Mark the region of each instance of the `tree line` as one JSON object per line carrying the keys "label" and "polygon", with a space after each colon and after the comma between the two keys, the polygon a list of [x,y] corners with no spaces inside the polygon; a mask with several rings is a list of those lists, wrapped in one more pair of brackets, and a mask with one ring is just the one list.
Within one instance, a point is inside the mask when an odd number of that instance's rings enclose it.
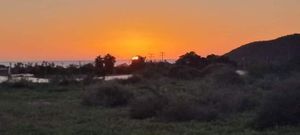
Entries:
{"label": "tree line", "polygon": [[38,77],[45,77],[49,75],[87,75],[87,74],[91,75],[102,76],[116,74],[130,74],[137,71],[144,69],[148,63],[152,64],[159,63],[165,63],[171,65],[187,66],[195,68],[202,68],[210,64],[215,63],[225,63],[235,65],[237,64],[228,58],[224,56],[220,56],[212,54],[206,57],[202,57],[196,53],[192,51],[185,54],[179,57],[174,64],[172,64],[166,61],[156,62],[150,61],[146,63],[146,57],[141,56],[137,56],[132,59],[130,64],[125,63],[120,65],[116,65],[116,61],[117,61],[116,57],[112,56],[111,54],[107,54],[103,56],[100,55],[96,57],[93,63],[84,64],[82,65],[78,65],[72,64],[66,67],[61,66],[54,63],[45,61],[41,63],[21,63],[21,62],[14,64],[11,68],[11,74],[19,74],[28,73],[33,74]]}

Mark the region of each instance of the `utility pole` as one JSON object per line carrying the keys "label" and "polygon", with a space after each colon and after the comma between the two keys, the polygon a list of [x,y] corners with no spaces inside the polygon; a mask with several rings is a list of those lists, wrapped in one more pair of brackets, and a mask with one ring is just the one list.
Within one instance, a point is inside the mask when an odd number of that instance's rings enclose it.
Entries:
{"label": "utility pole", "polygon": [[164,61],[164,57],[165,53],[163,52],[159,53],[161,54],[161,62],[163,62]]}
{"label": "utility pole", "polygon": [[154,57],[153,53],[149,53],[149,58],[150,62],[153,62],[153,57]]}

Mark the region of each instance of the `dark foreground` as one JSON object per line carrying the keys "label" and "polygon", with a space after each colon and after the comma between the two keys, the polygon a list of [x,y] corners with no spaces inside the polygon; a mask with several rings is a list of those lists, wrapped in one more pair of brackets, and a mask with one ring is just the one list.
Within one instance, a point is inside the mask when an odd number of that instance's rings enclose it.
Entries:
{"label": "dark foreground", "polygon": [[255,114],[250,111],[236,114],[223,120],[204,121],[190,120],[191,121],[172,122],[162,121],[158,118],[138,119],[131,119],[129,113],[129,109],[127,106],[110,108],[98,106],[87,106],[82,104],[83,86],[79,85],[56,86],[50,85],[39,85],[39,86],[19,88],[20,87],[1,86],[0,95],[0,135],[76,135],[74,134],[82,135],[184,135],[208,134],[215,135],[257,135],[261,134],[266,135],[295,135],[300,134],[300,128],[296,126],[287,126],[270,128],[262,130],[255,129],[249,126]]}
{"label": "dark foreground", "polygon": [[300,90],[300,71],[286,73],[285,69],[284,72],[267,72],[263,70],[254,70],[247,75],[237,75],[235,67],[222,64],[215,64],[200,70],[195,68],[181,67],[167,68],[169,67],[156,66],[138,73],[128,80],[103,81],[93,81],[88,78],[82,82],[75,82],[71,80],[55,81],[48,84],[34,84],[24,81],[17,83],[6,83],[0,84],[0,135],[184,135],[194,135],[198,134],[219,135],[300,135]]}
{"label": "dark foreground", "polygon": [[84,135],[97,135],[101,134],[106,135],[178,135],[187,134],[185,135],[201,134],[223,135],[227,134],[230,135],[237,134],[254,135],[258,134],[279,135],[286,134],[295,135],[300,133],[300,128],[286,127],[271,129],[264,131],[257,131],[247,127],[246,123],[252,116],[246,113],[235,117],[225,122],[224,121],[204,122],[176,122],[172,123],[160,122],[154,119],[140,120],[133,120],[127,117],[127,108],[108,109],[99,107],[88,107],[81,105],[81,101],[80,99],[81,93],[80,89],[68,88],[63,87],[61,88],[34,89],[5,89],[0,91],[0,105],[1,109],[0,114],[0,131],[1,135],[53,135],[69,135],[73,134]]}

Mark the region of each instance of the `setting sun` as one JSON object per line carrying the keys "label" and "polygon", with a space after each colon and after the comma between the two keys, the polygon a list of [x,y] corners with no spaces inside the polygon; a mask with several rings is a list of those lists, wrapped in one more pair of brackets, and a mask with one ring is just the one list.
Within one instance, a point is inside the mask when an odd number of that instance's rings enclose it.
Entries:
{"label": "setting sun", "polygon": [[[198,0],[176,1],[172,0],[160,1],[142,1],[138,0],[126,1],[101,1],[61,0],[29,1],[3,0],[0,5],[0,14],[1,18],[0,27],[2,33],[0,33],[0,58],[2,61],[23,60],[62,60],[75,59],[88,60],[93,59],[95,55],[110,53],[121,59],[129,59],[135,55],[147,56],[153,53],[155,58],[159,58],[160,52],[165,52],[165,57],[171,59],[175,59],[182,54],[188,51],[192,50],[204,56],[212,53],[221,55],[241,45],[251,41],[267,39],[299,31],[299,18],[298,1],[288,1],[290,2],[276,0],[271,2],[258,0],[248,1],[238,1],[236,0],[213,2],[206,0]],[[291,21],[281,21],[283,20],[293,20]],[[256,8],[255,12],[251,10]]]}
{"label": "setting sun", "polygon": [[138,60],[140,58],[138,56],[134,56],[133,58],[132,56],[132,60]]}
{"label": "setting sun", "polygon": [[102,40],[102,39],[95,43],[96,45],[101,44],[101,47],[98,47],[101,49],[102,53],[107,53],[114,52],[118,57],[126,59],[127,58],[131,58],[131,56],[135,55],[139,55],[146,56],[150,53],[160,52],[162,49],[161,45],[162,46],[167,39],[162,36],[160,32],[152,31],[150,32],[146,30],[141,29],[138,31],[133,28],[128,28],[128,30],[117,29],[112,32],[106,32],[107,37]]}

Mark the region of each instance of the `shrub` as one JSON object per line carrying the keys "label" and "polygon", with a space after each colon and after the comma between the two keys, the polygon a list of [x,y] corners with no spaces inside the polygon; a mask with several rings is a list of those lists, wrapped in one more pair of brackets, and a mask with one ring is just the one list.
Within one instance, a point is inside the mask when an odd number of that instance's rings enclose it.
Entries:
{"label": "shrub", "polygon": [[196,68],[185,66],[174,66],[176,67],[172,67],[169,72],[168,76],[173,77],[171,78],[182,79],[194,79],[198,77],[199,77],[200,72],[198,72],[200,71]]}
{"label": "shrub", "polygon": [[260,96],[256,91],[248,90],[248,88],[246,88],[239,86],[231,86],[221,87],[217,86],[216,87],[214,83],[208,83],[204,84],[200,84],[202,85],[192,91],[192,95],[196,98],[198,105],[201,105],[197,108],[207,108],[208,110],[215,111],[217,112],[218,118],[226,118],[238,113],[239,113],[255,109],[258,105],[259,104],[258,100]]}
{"label": "shrub", "polygon": [[275,86],[273,90],[267,95],[262,104],[254,121],[255,127],[262,129],[276,126],[295,125],[300,124],[300,85],[298,80],[290,80],[283,82],[280,84]]}
{"label": "shrub", "polygon": [[96,82],[97,80],[94,79],[95,76],[91,74],[87,74],[87,75],[83,77],[82,83],[85,85],[88,85]]}
{"label": "shrub", "polygon": [[108,107],[115,107],[120,106],[127,105],[133,96],[133,95],[128,89],[123,86],[119,85],[118,83],[108,82],[106,83],[102,83],[99,85],[93,88],[89,88],[84,95],[83,100],[83,104],[88,105],[98,105]]}
{"label": "shrub", "polygon": [[4,86],[14,88],[33,88],[37,85],[36,84],[32,82],[25,79],[21,79],[20,81],[12,82],[7,81],[2,83],[1,85]]}
{"label": "shrub", "polygon": [[249,70],[249,75],[250,75],[255,78],[262,78],[267,75],[271,74],[272,75],[276,75],[278,77],[282,77],[286,76],[294,70],[290,67],[289,66],[291,65],[285,64],[278,65],[274,64],[254,64],[252,65],[247,67],[248,72]]}
{"label": "shrub", "polygon": [[136,72],[134,72],[144,78],[149,79],[153,79],[168,75],[168,73],[169,69],[173,66],[172,65],[166,62],[162,62],[156,63],[149,62],[148,64],[147,62],[145,68],[142,69],[144,70],[140,70]]}
{"label": "shrub", "polygon": [[210,95],[211,97],[212,98],[207,101],[209,101],[216,105],[217,110],[224,115],[231,115],[231,114],[243,112],[255,109],[259,103],[258,104],[258,99],[259,95],[256,95],[257,93],[250,91],[245,90],[241,88],[222,88],[219,90],[214,91],[212,95]]}
{"label": "shrub", "polygon": [[[175,87],[171,87],[153,88],[152,94],[147,94],[147,96],[137,97],[130,105],[130,114],[131,118],[142,119],[146,118],[155,117],[163,121],[188,121],[192,120],[203,121],[210,121],[214,120],[218,118],[225,118],[234,114],[254,109],[258,104],[258,100],[259,96],[255,96],[257,93],[241,89],[240,87],[233,87],[227,88],[213,87],[208,84],[211,87],[205,87],[201,88],[193,86],[190,86],[196,88],[189,88],[179,89]],[[189,85],[194,85],[192,84],[186,84]],[[142,95],[146,95],[145,93]]]}
{"label": "shrub", "polygon": [[143,96],[139,97],[132,101],[132,102],[130,105],[130,117],[136,119],[142,119],[154,117],[158,115],[158,114],[163,108],[167,101],[164,97],[156,95],[150,94],[152,95]]}
{"label": "shrub", "polygon": [[197,103],[197,100],[195,100],[190,96],[186,94],[178,95],[158,95],[153,94],[145,96],[139,97],[134,100],[133,101],[130,106],[130,117],[136,119],[142,119],[155,117],[162,121],[172,122],[173,121],[177,122],[194,120],[205,121],[210,121],[215,119],[218,115],[216,109],[212,106],[201,105]]}
{"label": "shrub", "polygon": [[232,85],[243,84],[243,80],[236,72],[236,68],[231,65],[221,64],[213,64],[204,68],[201,72],[202,76],[203,76],[207,79],[209,79],[214,83],[218,85]]}
{"label": "shrub", "polygon": [[211,121],[218,117],[216,116],[218,115],[214,107],[210,106],[201,105],[196,102],[195,100],[189,99],[189,97],[177,97],[177,98],[170,100],[168,104],[164,107],[159,116],[160,119],[166,121],[171,121],[169,122],[176,121],[188,121],[192,120],[205,121]]}

